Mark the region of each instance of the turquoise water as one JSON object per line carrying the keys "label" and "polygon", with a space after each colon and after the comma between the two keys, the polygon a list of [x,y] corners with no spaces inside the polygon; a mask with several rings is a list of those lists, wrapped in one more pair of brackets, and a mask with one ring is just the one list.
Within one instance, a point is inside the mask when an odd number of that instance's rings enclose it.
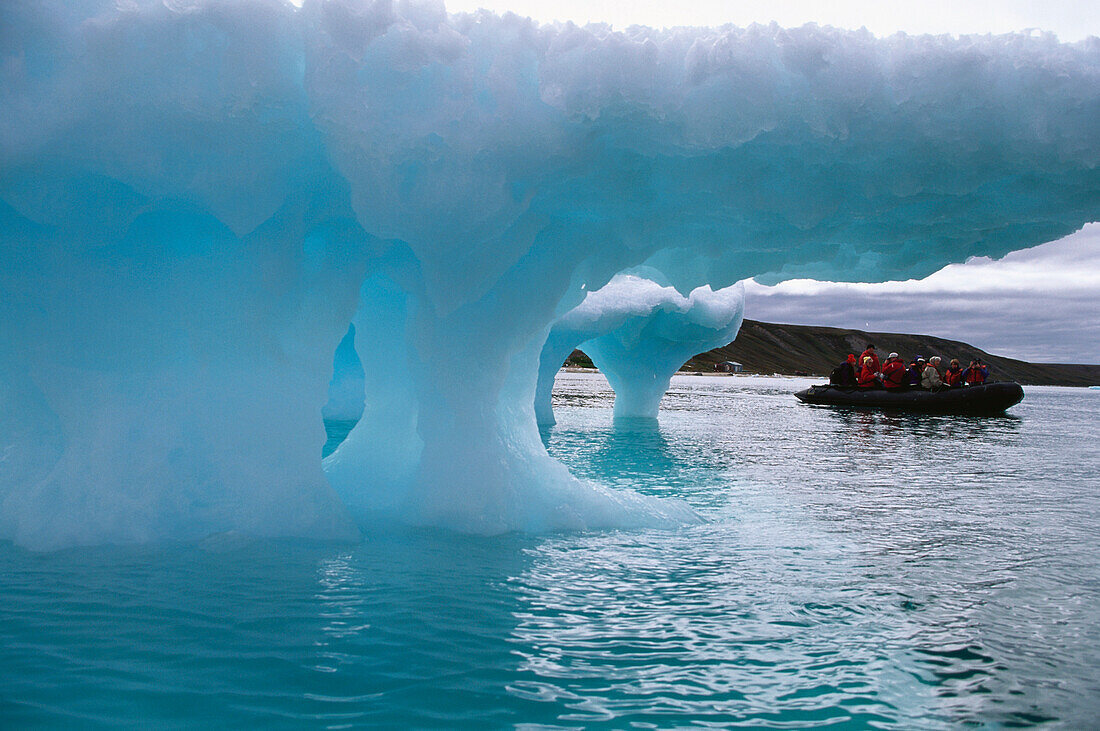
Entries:
{"label": "turquoise water", "polygon": [[481,538],[424,530],[393,530],[351,546],[219,537],[196,546],[116,547],[33,554],[0,543],[0,727],[56,726],[473,727],[601,728],[709,726],[887,728],[1094,726],[1100,714],[1100,479],[1100,396],[1085,389],[1031,388],[1009,417],[993,418],[882,415],[803,406],[790,395],[810,382],[802,378],[676,377],[658,422],[612,422],[610,391],[598,375],[562,374],[555,398],[559,424],[543,433],[551,452],[584,477],[687,500],[708,519],[704,525],[673,531],[630,531]]}

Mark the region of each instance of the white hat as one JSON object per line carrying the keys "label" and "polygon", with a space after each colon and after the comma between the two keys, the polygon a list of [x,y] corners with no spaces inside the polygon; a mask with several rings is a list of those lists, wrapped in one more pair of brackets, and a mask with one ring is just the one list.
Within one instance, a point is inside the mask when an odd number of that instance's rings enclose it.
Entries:
{"label": "white hat", "polygon": [[898,353],[894,352],[892,352],[888,355],[888,359],[896,358],[898,357]]}

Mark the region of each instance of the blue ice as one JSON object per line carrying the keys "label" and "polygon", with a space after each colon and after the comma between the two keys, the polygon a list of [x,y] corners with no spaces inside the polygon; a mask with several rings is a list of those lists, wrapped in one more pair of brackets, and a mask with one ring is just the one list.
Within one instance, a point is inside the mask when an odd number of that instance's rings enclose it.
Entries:
{"label": "blue ice", "polygon": [[[82,0],[0,4],[0,430],[0,537],[34,548],[194,538],[221,531],[352,539],[375,517],[476,532],[670,524],[693,519],[688,507],[580,481],[545,454],[534,413],[540,356],[555,323],[620,273],[641,266],[685,297],[701,286],[718,292],[749,276],[874,281],[921,276],[973,255],[995,255],[1058,238],[1100,215],[1100,45],[1095,38],[1067,45],[1048,35],[887,38],[817,26],[655,30],[537,24],[513,15],[448,15],[441,4],[307,0],[300,9],[279,0]],[[351,324],[363,373],[363,417],[343,447],[320,464],[334,353]],[[656,361],[636,364],[652,376],[668,369]]]}
{"label": "blue ice", "polygon": [[554,378],[564,360],[577,348],[582,349],[607,378],[615,392],[614,416],[630,418],[656,418],[660,401],[668,387],[672,376],[692,355],[728,344],[734,340],[742,322],[744,307],[744,286],[740,283],[715,291],[706,285],[696,288],[685,297],[674,288],[634,274],[619,274],[599,290],[589,293],[583,302],[554,322],[541,352],[535,405],[536,417],[540,424],[555,424],[551,402]]}

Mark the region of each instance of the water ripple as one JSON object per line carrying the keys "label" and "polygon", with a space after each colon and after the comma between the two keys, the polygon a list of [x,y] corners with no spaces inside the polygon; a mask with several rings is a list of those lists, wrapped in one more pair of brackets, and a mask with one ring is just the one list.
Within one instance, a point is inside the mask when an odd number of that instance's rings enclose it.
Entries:
{"label": "water ripple", "polygon": [[57,726],[495,728],[713,727],[930,729],[1032,726],[1088,728],[1100,714],[1100,563],[1097,559],[1099,448],[1060,436],[1094,431],[1099,406],[1071,389],[1030,389],[1015,418],[911,417],[805,408],[790,396],[803,382],[787,379],[677,378],[659,424],[622,424],[611,419],[611,396],[600,379],[574,375],[557,389],[558,425],[543,432],[549,449],[583,477],[689,501],[709,522],[673,531],[629,531],[479,538],[418,529],[371,535],[360,545],[337,546],[223,536],[192,546],[86,549],[38,555],[0,544],[0,727]]}

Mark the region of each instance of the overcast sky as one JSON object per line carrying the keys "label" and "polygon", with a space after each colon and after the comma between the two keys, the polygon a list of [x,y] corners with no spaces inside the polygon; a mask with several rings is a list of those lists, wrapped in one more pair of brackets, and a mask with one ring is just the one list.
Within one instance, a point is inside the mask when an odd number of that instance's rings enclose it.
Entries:
{"label": "overcast sky", "polygon": [[991,353],[1038,362],[1100,363],[1100,224],[1090,224],[1079,232],[1061,240],[1014,253],[996,261],[983,257],[947,267],[924,279],[876,284],[856,284],[792,280],[770,288],[750,281],[746,286],[746,317],[770,322],[831,326],[883,332],[929,334],[967,342]]}
{"label": "overcast sky", "polygon": [[[857,328],[877,331],[929,334],[965,341],[992,353],[1034,361],[1100,363],[1100,225],[1095,224],[1066,239],[1010,255],[1003,260],[976,259],[964,265],[952,265],[924,280],[865,285],[795,281],[772,288],[750,283],[747,288],[746,317],[767,321]],[[846,28],[865,28],[880,36],[902,31],[909,33],[1001,33],[1031,29],[1050,31],[1069,43],[1100,34],[1100,12],[1094,0],[795,0],[784,2],[701,0],[682,2],[657,0],[445,0],[450,12],[470,11],[482,7],[499,12],[510,11],[542,21],[607,22],[619,28],[635,24],[652,26],[746,24],[776,22],[788,28],[809,22]]]}

